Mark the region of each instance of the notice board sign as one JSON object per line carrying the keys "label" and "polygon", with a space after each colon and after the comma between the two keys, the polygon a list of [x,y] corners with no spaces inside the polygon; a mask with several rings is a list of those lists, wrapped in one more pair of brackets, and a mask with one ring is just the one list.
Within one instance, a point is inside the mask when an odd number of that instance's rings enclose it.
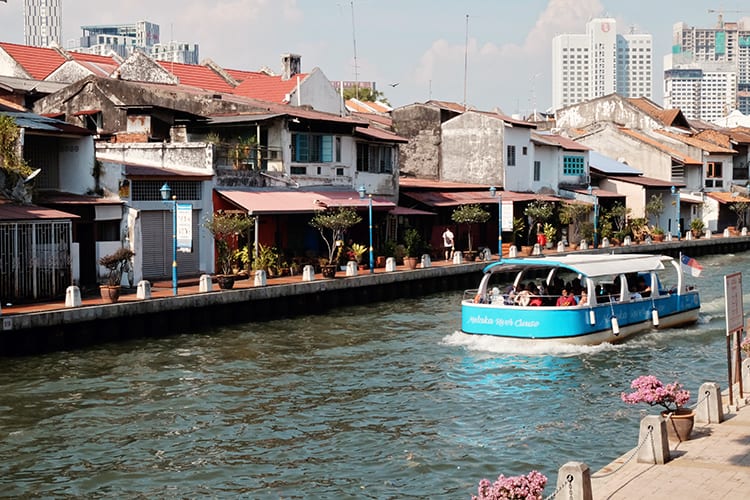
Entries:
{"label": "notice board sign", "polygon": [[176,203],[176,229],[177,249],[179,252],[190,253],[192,252],[192,205],[189,203]]}
{"label": "notice board sign", "polygon": [[725,307],[727,335],[731,333],[739,331],[743,329],[744,318],[742,294],[742,276],[739,272],[724,276],[725,300]]}

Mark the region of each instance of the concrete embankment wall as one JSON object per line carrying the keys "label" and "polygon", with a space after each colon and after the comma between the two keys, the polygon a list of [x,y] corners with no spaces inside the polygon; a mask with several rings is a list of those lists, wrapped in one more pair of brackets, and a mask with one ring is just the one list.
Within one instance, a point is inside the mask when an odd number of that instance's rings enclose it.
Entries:
{"label": "concrete embankment wall", "polygon": [[[0,336],[0,355],[19,355],[82,347],[100,343],[126,340],[134,338],[204,331],[220,325],[282,318],[311,314],[324,314],[343,306],[374,303],[408,297],[418,297],[441,291],[475,288],[485,263],[477,262],[405,271],[370,274],[366,272],[355,277],[292,283],[166,297],[137,301],[124,301],[114,304],[3,315]],[[657,244],[589,250],[588,253],[661,253],[677,257],[681,251],[693,257],[709,254],[736,253],[750,249],[750,237],[731,237],[669,242]],[[458,315],[460,298],[457,294],[456,311]],[[556,255],[555,250],[546,250],[546,255]]]}

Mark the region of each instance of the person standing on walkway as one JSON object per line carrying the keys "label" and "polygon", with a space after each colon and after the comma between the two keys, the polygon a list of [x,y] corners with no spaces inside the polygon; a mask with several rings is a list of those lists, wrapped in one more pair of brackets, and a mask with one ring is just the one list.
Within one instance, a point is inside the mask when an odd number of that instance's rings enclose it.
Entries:
{"label": "person standing on walkway", "polygon": [[446,260],[449,260],[452,256],[454,248],[454,235],[450,229],[450,228],[446,227],[445,231],[443,232],[442,237],[444,241],[445,257]]}

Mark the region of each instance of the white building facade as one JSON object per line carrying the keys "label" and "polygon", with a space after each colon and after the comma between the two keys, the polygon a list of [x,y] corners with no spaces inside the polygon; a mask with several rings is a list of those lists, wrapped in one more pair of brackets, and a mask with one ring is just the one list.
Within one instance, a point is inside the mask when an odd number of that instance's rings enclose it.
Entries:
{"label": "white building facade", "polygon": [[62,0],[24,0],[24,35],[25,45],[41,47],[48,47],[54,44],[60,45],[62,34]]}
{"label": "white building facade", "polygon": [[586,23],[586,34],[562,34],[553,38],[552,49],[553,110],[616,92],[626,97],[644,97],[651,98],[653,77],[652,62],[652,35],[633,33],[622,35],[616,34],[616,21],[611,18],[597,18]]}
{"label": "white building facade", "polygon": [[703,63],[679,64],[672,66],[671,62],[672,57],[668,55],[665,59],[664,84],[664,107],[668,109],[679,108],[688,119],[696,119],[713,122],[726,116],[738,107],[737,94],[737,74],[733,66],[727,63]]}
{"label": "white building facade", "polygon": [[689,26],[685,23],[678,23],[673,26],[673,32],[672,55],[682,63],[687,64],[694,63],[701,67],[703,63],[723,63],[731,65],[736,73],[737,84],[735,88],[737,107],[743,114],[750,114],[750,29],[742,22],[724,22],[720,15],[717,24],[714,28],[701,28]]}

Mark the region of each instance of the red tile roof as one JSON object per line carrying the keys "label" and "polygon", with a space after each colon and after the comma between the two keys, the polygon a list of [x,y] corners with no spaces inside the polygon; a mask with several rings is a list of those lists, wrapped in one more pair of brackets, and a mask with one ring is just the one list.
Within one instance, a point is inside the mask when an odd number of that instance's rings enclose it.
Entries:
{"label": "red tile roof", "polygon": [[201,65],[194,65],[164,61],[155,61],[162,67],[177,77],[181,85],[185,85],[213,91],[231,93],[234,89],[227,81],[209,67]]}
{"label": "red tile roof", "polygon": [[4,49],[18,64],[24,68],[31,77],[38,80],[42,80],[46,77],[66,61],[66,60],[57,50],[49,48],[33,47],[31,46],[0,42],[0,48]]}
{"label": "red tile roof", "polygon": [[32,205],[21,205],[15,204],[5,199],[0,198],[0,220],[25,220],[58,219],[78,219],[80,216],[56,210]]}
{"label": "red tile roof", "polygon": [[628,128],[619,128],[620,132],[624,133],[632,138],[656,148],[671,156],[675,160],[686,165],[702,165],[702,161],[691,158],[676,149],[665,144],[652,137]]}
{"label": "red tile roof", "polygon": [[[292,191],[248,190],[217,188],[215,191],[219,196],[244,209],[251,215],[282,213],[311,213],[329,207],[343,207],[364,208],[368,206],[369,199],[360,199],[358,191],[331,191],[327,190],[309,191],[298,190]],[[390,209],[396,207],[393,202],[373,197],[373,208]]]}
{"label": "red tile roof", "polygon": [[663,130],[657,130],[656,132],[666,136],[694,147],[699,148],[710,153],[729,154],[734,154],[737,152],[730,148],[721,146],[692,136],[688,136],[674,133]]}
{"label": "red tile roof", "polygon": [[302,74],[294,75],[290,80],[282,80],[281,76],[269,76],[260,73],[255,75],[248,74],[244,80],[232,92],[238,95],[271,102],[280,103],[287,103],[289,94],[293,92],[297,84],[298,78],[301,84],[309,74]]}

